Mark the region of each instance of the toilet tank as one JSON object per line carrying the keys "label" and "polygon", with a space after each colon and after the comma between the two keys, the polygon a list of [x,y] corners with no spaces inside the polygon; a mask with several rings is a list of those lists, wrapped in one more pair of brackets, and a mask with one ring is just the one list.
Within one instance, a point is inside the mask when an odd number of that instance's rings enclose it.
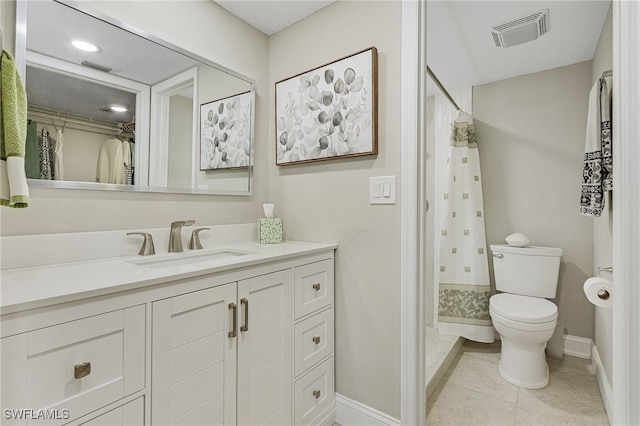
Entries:
{"label": "toilet tank", "polygon": [[504,244],[495,244],[490,246],[492,253],[496,287],[498,291],[529,296],[547,298],[555,298],[557,288],[560,260],[563,250],[559,248],[534,246],[522,247],[514,247]]}

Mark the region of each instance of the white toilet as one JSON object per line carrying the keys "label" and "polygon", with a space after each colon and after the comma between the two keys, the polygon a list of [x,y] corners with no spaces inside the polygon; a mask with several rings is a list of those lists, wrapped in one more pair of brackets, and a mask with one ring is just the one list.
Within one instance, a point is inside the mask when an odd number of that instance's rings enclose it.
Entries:
{"label": "white toilet", "polygon": [[495,328],[500,335],[502,341],[499,374],[509,382],[522,388],[537,389],[546,386],[549,381],[549,373],[545,355],[545,349],[554,332],[557,323],[558,311],[557,306],[545,298],[554,298],[556,294],[560,260],[562,249],[558,248],[532,246],[526,247],[513,247],[508,245],[496,244],[490,246],[492,250],[496,289],[500,292],[490,298],[490,314]]}

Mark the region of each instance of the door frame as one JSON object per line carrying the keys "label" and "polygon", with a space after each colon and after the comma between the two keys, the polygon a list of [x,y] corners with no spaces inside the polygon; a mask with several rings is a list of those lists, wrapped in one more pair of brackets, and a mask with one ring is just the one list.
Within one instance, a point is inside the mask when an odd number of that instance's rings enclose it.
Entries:
{"label": "door frame", "polygon": [[[614,198],[613,261],[615,290],[613,306],[613,345],[614,349],[613,394],[613,424],[640,424],[640,349],[640,265],[637,261],[640,257],[640,194],[637,184],[640,180],[640,145],[638,141],[640,108],[640,39],[640,4],[636,2],[613,0],[613,50],[615,130],[613,134],[616,193]],[[424,89],[426,48],[425,30],[426,20],[425,1],[403,1],[402,5],[401,170],[401,424],[424,425],[426,415],[425,396],[425,356],[424,293],[421,279],[424,267],[423,252],[424,243],[422,214],[426,208],[424,198],[425,190],[422,155],[424,144]]]}
{"label": "door frame", "polygon": [[614,284],[613,315],[613,424],[640,424],[640,338],[640,233],[640,190],[637,185],[640,180],[640,141],[638,137],[640,126],[637,118],[640,114],[640,42],[640,3],[633,1],[613,0],[613,108],[614,114],[613,141],[614,184],[613,211],[613,280]]}

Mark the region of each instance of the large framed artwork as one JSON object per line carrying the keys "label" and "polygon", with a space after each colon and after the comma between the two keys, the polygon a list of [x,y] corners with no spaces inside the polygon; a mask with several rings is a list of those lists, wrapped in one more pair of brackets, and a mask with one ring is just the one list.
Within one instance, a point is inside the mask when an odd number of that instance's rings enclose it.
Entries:
{"label": "large framed artwork", "polygon": [[251,136],[252,128],[251,124],[252,112],[253,90],[202,104],[200,108],[200,170],[204,171],[237,169],[250,167],[251,162]]}
{"label": "large framed artwork", "polygon": [[377,49],[372,47],[327,64],[275,83],[276,101],[276,164],[280,166],[340,158],[370,155],[377,155]]}

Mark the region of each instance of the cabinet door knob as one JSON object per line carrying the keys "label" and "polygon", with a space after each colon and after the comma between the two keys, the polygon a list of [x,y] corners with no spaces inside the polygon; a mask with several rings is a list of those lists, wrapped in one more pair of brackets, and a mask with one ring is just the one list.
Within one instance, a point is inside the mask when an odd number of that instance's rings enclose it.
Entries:
{"label": "cabinet door knob", "polygon": [[312,288],[317,291],[319,291],[321,287],[320,283],[316,283],[312,285]]}
{"label": "cabinet door knob", "polygon": [[315,344],[319,344],[321,339],[320,340],[320,336],[314,336],[312,339]]}
{"label": "cabinet door knob", "polygon": [[231,338],[235,338],[237,335],[237,306],[235,303],[231,303],[227,306],[232,312],[232,330],[228,332],[228,337]]}
{"label": "cabinet door knob", "polygon": [[317,399],[319,399],[321,395],[321,391],[319,390],[314,390],[313,392],[313,396]]}
{"label": "cabinet door knob", "polygon": [[83,363],[76,364],[74,367],[74,378],[76,379],[80,379],[87,376],[91,373],[91,363],[89,362],[81,362]]}

